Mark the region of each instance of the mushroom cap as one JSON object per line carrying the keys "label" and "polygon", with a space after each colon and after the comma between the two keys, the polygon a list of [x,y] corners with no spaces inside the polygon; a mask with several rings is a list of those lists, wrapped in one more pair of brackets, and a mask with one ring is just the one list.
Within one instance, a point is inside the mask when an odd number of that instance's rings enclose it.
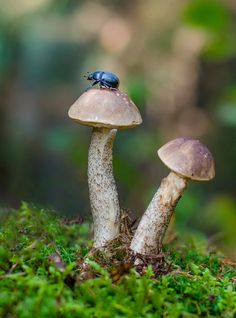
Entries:
{"label": "mushroom cap", "polygon": [[82,94],[74,103],[70,108],[68,113],[69,117],[83,125],[91,126],[96,127],[101,127],[115,129],[122,129],[131,128],[136,126],[142,123],[142,119],[138,109],[128,96],[117,89],[110,89],[100,88],[98,89],[90,89]]}
{"label": "mushroom cap", "polygon": [[206,146],[202,144],[199,140],[188,138],[178,138],[171,141],[164,145],[158,150],[158,154],[163,163],[171,170],[180,175],[189,179],[193,180],[202,181],[206,181],[210,180],[215,177],[214,160],[212,155]]}

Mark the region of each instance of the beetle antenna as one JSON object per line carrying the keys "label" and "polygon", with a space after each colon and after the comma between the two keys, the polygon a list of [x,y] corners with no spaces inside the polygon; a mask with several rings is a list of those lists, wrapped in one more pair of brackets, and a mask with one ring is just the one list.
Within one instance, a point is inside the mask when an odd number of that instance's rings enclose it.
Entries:
{"label": "beetle antenna", "polygon": [[83,75],[83,77],[87,78],[88,76],[88,74],[90,74],[89,70],[88,72],[87,70],[86,74]]}

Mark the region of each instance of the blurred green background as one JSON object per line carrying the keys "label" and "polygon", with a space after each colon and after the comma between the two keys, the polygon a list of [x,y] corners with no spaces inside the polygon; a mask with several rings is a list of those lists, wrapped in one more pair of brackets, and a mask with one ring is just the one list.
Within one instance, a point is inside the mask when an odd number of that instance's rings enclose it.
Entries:
{"label": "blurred green background", "polygon": [[65,215],[90,215],[87,184],[87,154],[91,132],[90,128],[81,126],[68,119],[67,110],[89,84],[82,76],[88,71],[103,70],[115,72],[121,79],[121,90],[128,93],[140,109],[144,123],[138,128],[119,132],[114,149],[114,170],[122,206],[130,208],[137,215],[141,215],[161,181],[168,171],[157,157],[156,150],[163,144],[171,139],[182,136],[198,138],[208,146],[214,156],[216,164],[216,177],[212,182],[191,184],[177,207],[175,221],[180,235],[190,231],[203,232],[230,256],[236,258],[236,101],[236,2],[232,0],[219,1],[209,0],[176,1],[172,0],[139,0],[135,1],[119,0],[88,0],[0,0],[0,200],[1,208],[18,207],[22,200],[52,208]]}

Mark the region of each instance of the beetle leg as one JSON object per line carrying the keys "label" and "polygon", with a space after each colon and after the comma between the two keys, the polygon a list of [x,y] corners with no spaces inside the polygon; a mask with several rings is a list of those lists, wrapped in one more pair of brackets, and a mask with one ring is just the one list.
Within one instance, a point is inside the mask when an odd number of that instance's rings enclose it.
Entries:
{"label": "beetle leg", "polygon": [[92,87],[98,83],[100,82],[98,81],[94,81],[94,82],[89,85],[91,86],[87,86],[89,87],[85,90],[85,92],[92,88]]}
{"label": "beetle leg", "polygon": [[91,87],[94,86],[100,82],[98,81],[94,81],[91,85]]}
{"label": "beetle leg", "polygon": [[109,88],[111,87],[107,84],[103,82],[104,83],[100,83],[100,87],[103,88]]}

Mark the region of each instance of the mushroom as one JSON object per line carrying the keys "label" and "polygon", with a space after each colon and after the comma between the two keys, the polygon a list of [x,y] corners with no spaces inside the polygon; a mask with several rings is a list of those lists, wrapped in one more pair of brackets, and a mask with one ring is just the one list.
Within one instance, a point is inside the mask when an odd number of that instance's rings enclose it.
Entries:
{"label": "mushroom", "polygon": [[108,89],[101,88],[97,89],[91,89],[82,94],[69,109],[69,117],[83,125],[92,126],[93,128],[88,157],[88,181],[90,202],[94,224],[94,247],[99,248],[107,244],[107,242],[115,238],[119,235],[121,218],[117,189],[113,175],[112,158],[112,149],[114,140],[118,129],[132,128],[140,124],[142,120],[138,109],[128,96],[116,89]]}
{"label": "mushroom", "polygon": [[167,143],[158,150],[158,154],[163,163],[171,170],[170,174],[162,180],[160,187],[154,196],[143,216],[140,222],[130,245],[131,250],[137,253],[145,255],[159,253],[161,249],[164,236],[173,212],[187,185],[190,180],[203,181],[211,180],[215,176],[214,161],[210,152],[200,141],[189,138],[178,138]]}

